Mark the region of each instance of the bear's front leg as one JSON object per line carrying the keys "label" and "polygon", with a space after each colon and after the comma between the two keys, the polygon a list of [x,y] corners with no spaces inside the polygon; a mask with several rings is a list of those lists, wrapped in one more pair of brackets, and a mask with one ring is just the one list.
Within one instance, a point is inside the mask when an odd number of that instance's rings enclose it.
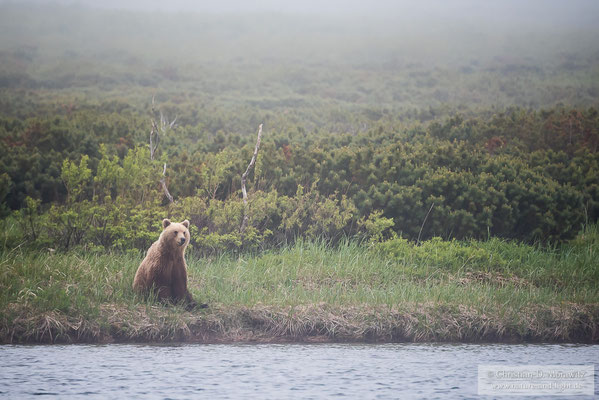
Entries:
{"label": "bear's front leg", "polygon": [[166,303],[170,302],[172,299],[172,292],[170,287],[166,286],[159,286],[156,290],[156,294],[159,301]]}
{"label": "bear's front leg", "polygon": [[171,290],[172,296],[175,302],[184,302],[186,310],[190,310],[196,307],[197,303],[193,298],[187,287],[187,280],[186,271],[183,269],[178,269],[173,272],[173,276]]}

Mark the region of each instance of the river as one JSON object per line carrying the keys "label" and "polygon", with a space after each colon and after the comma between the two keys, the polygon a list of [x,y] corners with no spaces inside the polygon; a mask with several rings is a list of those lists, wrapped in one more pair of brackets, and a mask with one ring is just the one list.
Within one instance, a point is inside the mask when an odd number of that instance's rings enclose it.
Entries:
{"label": "river", "polygon": [[[477,396],[477,366],[481,364],[592,364],[599,361],[599,345],[517,345],[495,344],[245,344],[117,345],[98,345],[0,346],[0,398],[30,398],[39,396],[61,398],[130,398],[173,399],[202,398],[217,399],[258,398],[262,399],[343,397],[350,398],[472,398]],[[599,388],[595,371],[595,388]]]}

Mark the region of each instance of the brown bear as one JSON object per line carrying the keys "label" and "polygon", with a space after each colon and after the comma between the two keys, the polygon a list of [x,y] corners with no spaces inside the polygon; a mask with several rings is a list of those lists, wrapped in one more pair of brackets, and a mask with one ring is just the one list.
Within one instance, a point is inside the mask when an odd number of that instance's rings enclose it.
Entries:
{"label": "brown bear", "polygon": [[189,221],[185,220],[180,223],[173,223],[168,219],[163,219],[163,230],[158,240],[152,244],[137,270],[133,284],[133,289],[143,294],[154,290],[159,300],[165,302],[184,303],[187,309],[192,309],[197,305],[187,288],[187,267],[184,255],[185,249],[190,240],[189,227]]}

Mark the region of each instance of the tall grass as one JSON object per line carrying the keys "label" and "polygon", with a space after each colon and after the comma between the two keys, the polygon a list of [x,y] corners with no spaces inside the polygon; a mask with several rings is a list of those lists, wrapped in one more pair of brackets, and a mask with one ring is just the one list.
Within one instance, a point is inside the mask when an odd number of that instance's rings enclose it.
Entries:
{"label": "tall grass", "polygon": [[0,342],[60,341],[163,340],[247,340],[280,338],[342,340],[522,340],[599,341],[599,264],[596,260],[599,243],[599,229],[591,225],[571,242],[558,247],[547,248],[493,239],[484,242],[431,240],[416,246],[400,239],[370,246],[346,240],[334,248],[323,242],[299,241],[292,246],[256,254],[225,254],[209,258],[188,257],[189,287],[195,298],[210,305],[208,309],[188,312],[179,307],[169,307],[135,295],[130,285],[143,253],[119,254],[30,252],[17,248],[0,252]]}

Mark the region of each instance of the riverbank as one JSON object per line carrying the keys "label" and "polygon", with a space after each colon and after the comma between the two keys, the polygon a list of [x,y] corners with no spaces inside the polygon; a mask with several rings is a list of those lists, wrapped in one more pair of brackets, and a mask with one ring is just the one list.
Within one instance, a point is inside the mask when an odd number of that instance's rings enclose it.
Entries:
{"label": "riverbank", "polygon": [[102,305],[96,319],[88,320],[55,311],[16,318],[9,327],[3,320],[2,343],[154,343],[171,342],[218,343],[253,342],[258,343],[321,342],[456,342],[465,343],[488,342],[523,343],[599,343],[597,326],[599,306],[569,304],[558,307],[532,307],[520,310],[516,315],[496,315],[483,313],[471,307],[436,304],[406,304],[396,307],[377,307],[355,306],[346,308],[320,304],[294,307],[281,307],[258,305],[251,307],[231,307],[217,306],[210,311],[197,313],[166,309],[160,306],[138,307],[131,309],[121,309],[112,305]]}
{"label": "riverbank", "polygon": [[592,227],[567,244],[550,249],[493,239],[482,242],[468,242],[433,240],[415,245],[399,239],[376,245],[361,245],[349,242],[332,248],[320,243],[299,242],[292,247],[251,255],[198,258],[188,255],[190,289],[195,298],[210,307],[189,312],[180,307],[169,307],[138,298],[131,289],[131,283],[142,254],[92,254],[80,253],[53,254],[15,250],[1,253],[0,343],[209,342],[542,342],[599,343],[599,268],[596,261],[599,242],[596,227]]}

